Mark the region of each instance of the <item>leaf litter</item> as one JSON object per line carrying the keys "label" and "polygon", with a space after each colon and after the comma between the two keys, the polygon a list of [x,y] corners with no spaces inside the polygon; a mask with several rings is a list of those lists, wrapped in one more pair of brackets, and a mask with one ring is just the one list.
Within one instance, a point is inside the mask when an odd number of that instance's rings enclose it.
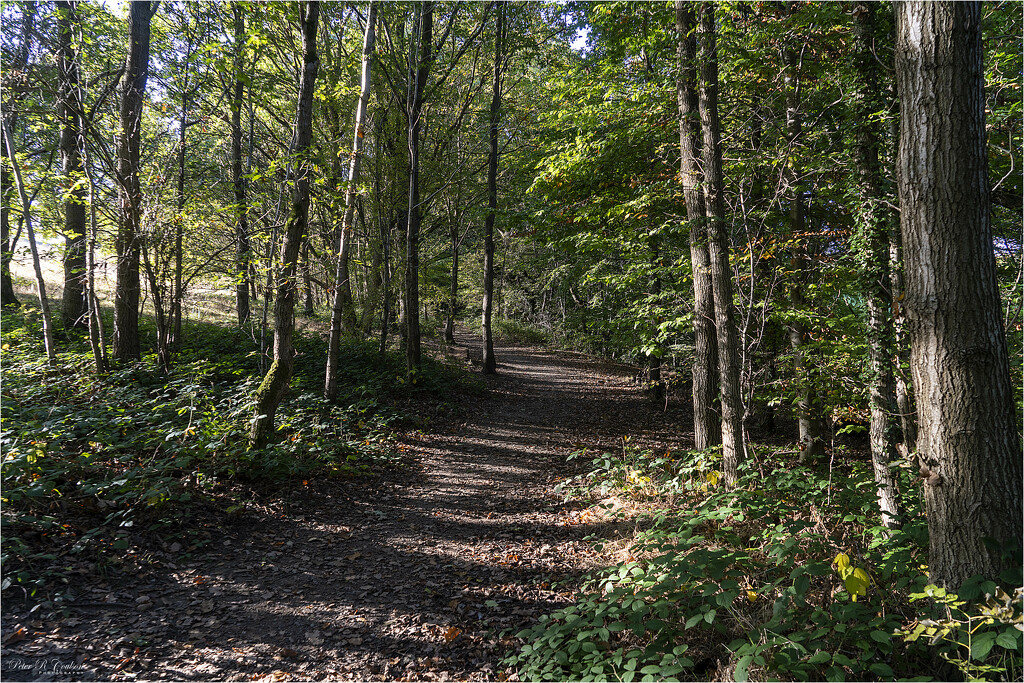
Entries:
{"label": "leaf litter", "polygon": [[[74,600],[46,613],[27,600],[3,600],[0,652],[6,662],[60,662],[63,667],[5,668],[4,680],[215,680],[238,681],[342,680],[444,681],[449,680],[517,680],[499,661],[515,641],[510,635],[571,600],[573,582],[600,560],[586,538],[608,530],[554,493],[555,484],[576,472],[565,457],[582,446],[615,449],[625,434],[643,434],[653,448],[677,447],[687,441],[682,415],[653,407],[633,381],[634,369],[576,354],[521,347],[498,348],[499,376],[486,378],[486,394],[463,397],[463,421],[401,439],[417,465],[348,481],[307,481],[270,499],[254,499],[240,510],[201,510],[211,543],[194,547],[175,541],[157,550],[125,554],[120,564],[105,568],[85,567],[72,574]],[[477,346],[479,341],[463,334],[460,346]]]}

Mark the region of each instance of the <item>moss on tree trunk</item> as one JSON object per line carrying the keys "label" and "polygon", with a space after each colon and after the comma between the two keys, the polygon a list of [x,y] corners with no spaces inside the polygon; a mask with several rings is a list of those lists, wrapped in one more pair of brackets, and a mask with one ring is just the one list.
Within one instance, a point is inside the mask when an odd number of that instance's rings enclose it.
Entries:
{"label": "moss on tree trunk", "polygon": [[253,423],[250,441],[254,449],[262,449],[269,443],[275,431],[275,418],[276,410],[289,384],[292,372],[291,363],[275,360],[270,367],[256,393],[256,417]]}

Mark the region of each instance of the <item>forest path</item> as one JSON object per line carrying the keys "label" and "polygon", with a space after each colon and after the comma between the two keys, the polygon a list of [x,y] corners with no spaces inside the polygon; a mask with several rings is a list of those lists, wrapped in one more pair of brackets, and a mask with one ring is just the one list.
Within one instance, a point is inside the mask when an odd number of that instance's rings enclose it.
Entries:
{"label": "forest path", "polygon": [[[691,438],[674,427],[688,422],[653,405],[633,380],[635,369],[576,354],[523,347],[498,347],[499,376],[485,378],[488,390],[481,396],[462,396],[464,421],[441,433],[404,435],[403,442],[420,468],[342,482],[313,482],[239,515],[216,514],[196,537],[208,543],[190,555],[179,544],[153,553],[146,563],[127,565],[117,579],[97,580],[71,608],[71,617],[45,624],[23,617],[32,637],[4,647],[5,661],[72,661],[84,655],[80,669],[69,674],[22,675],[7,669],[4,680],[506,680],[499,661],[510,643],[499,634],[516,632],[564,603],[572,593],[552,584],[579,576],[597,561],[584,538],[602,529],[599,521],[576,506],[563,504],[553,486],[572,472],[565,456],[581,447],[619,449],[623,435],[642,435],[648,446],[681,447]],[[462,333],[457,345],[479,348],[479,341]]]}

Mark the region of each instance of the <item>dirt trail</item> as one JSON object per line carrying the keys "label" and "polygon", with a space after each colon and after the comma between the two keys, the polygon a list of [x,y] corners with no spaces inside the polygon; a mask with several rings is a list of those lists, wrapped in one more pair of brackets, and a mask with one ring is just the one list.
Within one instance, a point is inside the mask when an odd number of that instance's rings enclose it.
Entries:
{"label": "dirt trail", "polygon": [[[257,511],[212,517],[196,538],[209,540],[189,556],[188,548],[168,547],[127,563],[116,578],[96,579],[70,608],[70,618],[47,620],[4,606],[3,680],[348,680],[505,680],[499,661],[510,641],[499,634],[520,629],[567,601],[570,590],[553,584],[580,576],[595,560],[584,538],[599,529],[554,493],[554,484],[569,474],[565,456],[582,446],[620,448],[623,434],[640,435],[652,446],[684,447],[691,437],[673,427],[688,421],[653,406],[633,381],[634,369],[568,353],[509,346],[497,350],[499,376],[488,378],[485,395],[465,398],[465,422],[441,434],[407,434],[405,442],[421,469],[343,482],[317,482]],[[480,346],[465,334],[457,340],[460,346]],[[23,627],[25,637],[11,639]]]}

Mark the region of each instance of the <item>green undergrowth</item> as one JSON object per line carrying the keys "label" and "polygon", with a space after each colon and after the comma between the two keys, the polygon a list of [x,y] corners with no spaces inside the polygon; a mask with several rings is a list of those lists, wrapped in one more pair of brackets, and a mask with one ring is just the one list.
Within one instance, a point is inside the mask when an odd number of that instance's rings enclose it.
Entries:
{"label": "green undergrowth", "polygon": [[495,317],[492,322],[492,327],[495,338],[503,343],[542,346],[548,344],[551,339],[551,334],[539,326],[518,320],[501,317]]}
{"label": "green undergrowth", "polygon": [[915,484],[906,469],[896,467],[907,519],[901,530],[890,531],[878,525],[870,463],[856,460],[818,470],[798,465],[791,459],[768,452],[745,464],[738,486],[729,491],[720,485],[719,454],[707,452],[653,454],[624,446],[622,453],[593,456],[593,470],[563,483],[568,498],[602,498],[610,495],[646,501],[651,510],[625,561],[587,576],[572,605],[541,618],[538,624],[517,634],[523,645],[506,660],[524,680],[955,680],[1021,680],[1021,577],[1019,571],[1002,577],[1004,589],[991,582],[969,581],[956,595],[927,584],[927,529]]}
{"label": "green undergrowth", "polygon": [[[383,467],[401,466],[402,456],[392,437],[397,430],[424,427],[432,417],[450,410],[451,393],[467,387],[462,371],[427,360],[411,387],[406,381],[403,360],[396,353],[380,357],[373,342],[345,340],[341,353],[338,401],[328,402],[321,397],[326,343],[311,336],[297,335],[295,372],[290,392],[277,413],[278,439],[264,450],[251,450],[247,439],[254,414],[252,397],[261,379],[258,353],[252,339],[242,330],[209,324],[186,325],[185,343],[169,375],[160,371],[153,355],[101,377],[94,374],[87,342],[74,332],[59,343],[57,366],[49,367],[44,360],[37,311],[3,313],[0,443],[3,453],[2,568],[4,589],[24,589],[23,594],[57,598],[76,559],[114,556],[135,550],[144,534],[194,531],[193,517],[243,510],[249,491],[277,492],[316,479],[356,476]],[[180,545],[187,548],[195,544],[183,537]],[[143,338],[152,338],[152,330],[143,328]]]}

